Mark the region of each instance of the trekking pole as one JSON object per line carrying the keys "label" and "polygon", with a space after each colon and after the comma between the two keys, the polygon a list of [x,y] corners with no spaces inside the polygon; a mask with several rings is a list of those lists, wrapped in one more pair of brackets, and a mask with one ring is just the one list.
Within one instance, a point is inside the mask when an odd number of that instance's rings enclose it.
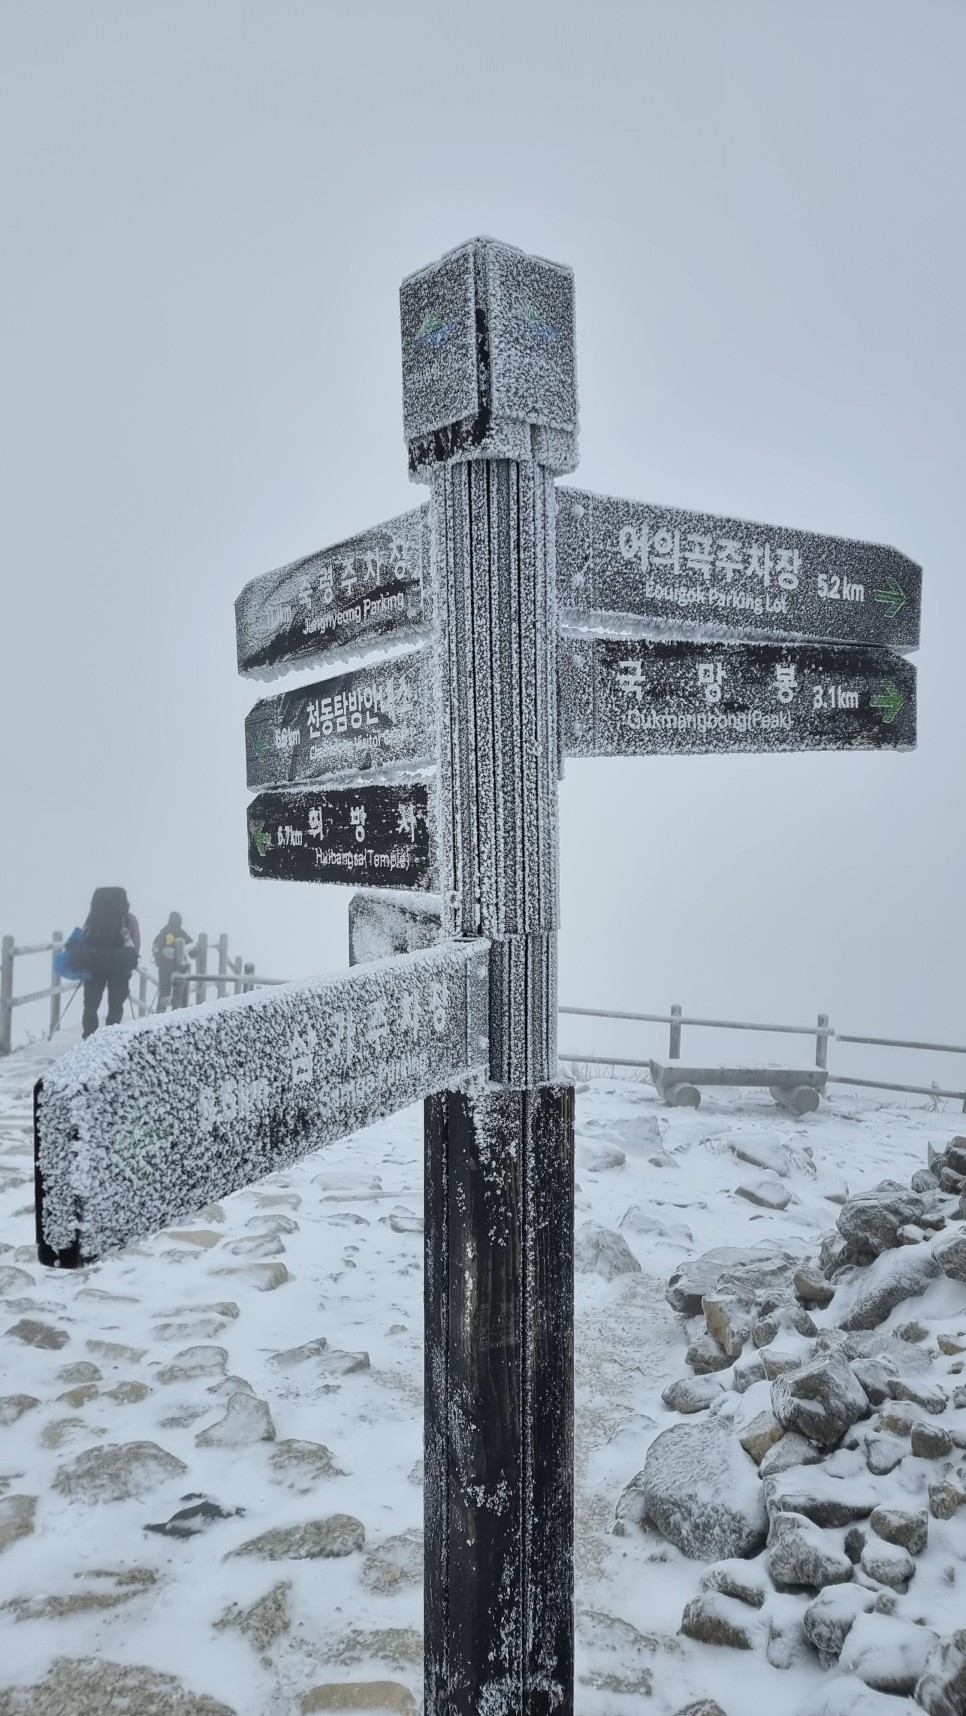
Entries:
{"label": "trekking pole", "polygon": [[74,988],[60,1015],[57,1027],[52,1027],[48,1034],[47,1040],[50,1041],[54,1033],[54,1029],[58,1029],[62,1028],[64,1018],[81,985],[77,984]]}

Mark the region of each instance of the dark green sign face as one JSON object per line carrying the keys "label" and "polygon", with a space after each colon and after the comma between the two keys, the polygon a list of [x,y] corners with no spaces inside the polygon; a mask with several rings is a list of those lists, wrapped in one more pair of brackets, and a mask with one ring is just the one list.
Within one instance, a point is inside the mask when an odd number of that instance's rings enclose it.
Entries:
{"label": "dark green sign face", "polygon": [[340,773],[391,769],[402,764],[427,763],[435,756],[436,738],[427,650],[371,667],[362,668],[256,704],[245,722],[248,788],[299,784]]}
{"label": "dark green sign face", "polygon": [[851,647],[564,638],[561,642],[561,713],[564,751],[575,756],[881,749],[908,750],[916,745],[916,674],[914,666],[889,651]]}
{"label": "dark green sign face", "polygon": [[903,651],[919,647],[922,568],[891,547],[717,516],[687,512],[558,486],[556,540],[558,601],[566,624],[570,612],[601,616],[595,630],[633,632],[637,621],[649,633],[698,631],[702,634],[872,643]]}
{"label": "dark green sign face", "polygon": [[426,781],[400,785],[364,786],[333,790],[262,792],[248,807],[248,850],[250,874],[258,878],[333,883],[370,887],[432,889],[434,881],[431,850],[430,791]]}

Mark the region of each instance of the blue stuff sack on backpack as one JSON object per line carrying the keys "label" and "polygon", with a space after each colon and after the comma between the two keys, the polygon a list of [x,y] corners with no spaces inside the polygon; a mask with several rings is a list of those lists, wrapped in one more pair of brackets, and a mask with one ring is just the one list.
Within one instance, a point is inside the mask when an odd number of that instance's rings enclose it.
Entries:
{"label": "blue stuff sack on backpack", "polygon": [[89,982],[91,974],[83,967],[86,948],[86,938],[84,930],[76,926],[61,948],[53,957],[53,967],[56,975],[68,981],[79,982]]}

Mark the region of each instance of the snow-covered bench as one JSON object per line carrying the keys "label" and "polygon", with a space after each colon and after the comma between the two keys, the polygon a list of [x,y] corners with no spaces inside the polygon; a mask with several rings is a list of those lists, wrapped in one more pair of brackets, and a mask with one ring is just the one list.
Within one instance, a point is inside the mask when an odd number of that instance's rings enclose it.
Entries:
{"label": "snow-covered bench", "polygon": [[701,1099],[699,1086],[767,1088],[775,1101],[799,1116],[816,1110],[827,1084],[828,1072],[822,1068],[788,1069],[769,1067],[745,1068],[684,1066],[676,1062],[668,1064],[650,1060],[651,1079],[667,1105],[699,1107]]}

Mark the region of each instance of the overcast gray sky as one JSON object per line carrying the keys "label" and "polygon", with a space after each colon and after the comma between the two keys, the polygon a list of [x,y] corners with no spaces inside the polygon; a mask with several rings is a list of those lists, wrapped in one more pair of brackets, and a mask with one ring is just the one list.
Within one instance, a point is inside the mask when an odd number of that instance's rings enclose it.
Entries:
{"label": "overcast gray sky", "polygon": [[[82,920],[94,885],[120,881],[150,936],[172,908],[281,976],[344,964],[348,891],[247,878],[243,719],[259,690],[235,675],[233,600],[248,578],[418,503],[402,446],[397,294],[401,276],[479,232],[571,264],[576,274],[582,487],[892,544],[925,566],[916,753],[570,762],[562,790],[562,1000],[809,1020],[823,1006],[845,1027],[963,1039],[964,686],[964,208],[966,10],[960,0],[489,0],[485,6],[326,0],[0,0],[0,163],[4,262],[0,287],[2,853],[0,929],[31,941]],[[562,1041],[586,1046],[591,1030],[568,1025]]]}

